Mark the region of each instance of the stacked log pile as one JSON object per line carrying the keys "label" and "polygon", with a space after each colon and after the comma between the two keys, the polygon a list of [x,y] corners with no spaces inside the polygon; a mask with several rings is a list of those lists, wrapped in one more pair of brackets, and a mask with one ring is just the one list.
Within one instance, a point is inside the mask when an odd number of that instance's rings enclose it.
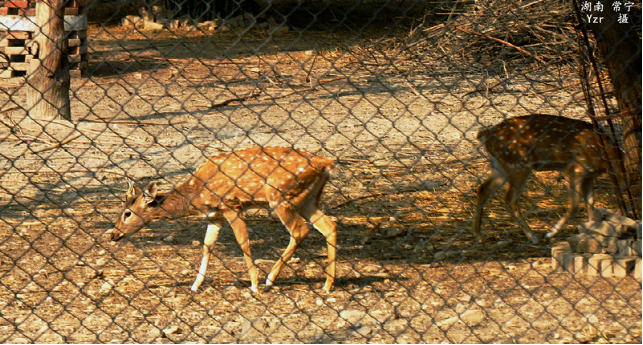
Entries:
{"label": "stacked log pile", "polygon": [[[38,29],[35,24],[35,13],[37,0],[0,0],[0,79],[19,77],[26,77],[29,63],[37,53],[33,43],[33,38]],[[86,5],[87,0],[69,0],[65,8],[65,29],[68,42],[68,56],[70,64],[70,78],[80,78],[82,71],[87,70],[89,57],[88,52]]]}

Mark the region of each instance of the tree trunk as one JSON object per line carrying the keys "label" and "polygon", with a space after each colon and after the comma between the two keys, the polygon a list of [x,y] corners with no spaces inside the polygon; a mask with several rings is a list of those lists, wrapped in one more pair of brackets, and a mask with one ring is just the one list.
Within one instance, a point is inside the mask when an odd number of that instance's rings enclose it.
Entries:
{"label": "tree trunk", "polygon": [[40,29],[34,33],[34,44],[31,49],[34,59],[29,62],[27,83],[28,87],[27,98],[27,104],[30,115],[43,118],[52,118],[61,117],[67,120],[71,120],[70,101],[69,95],[70,83],[69,66],[67,50],[67,41],[63,21],[65,0],[42,0],[36,4],[36,24]]}
{"label": "tree trunk", "polygon": [[[627,214],[637,219],[641,219],[642,200],[641,195],[642,188],[641,179],[641,144],[641,109],[641,40],[637,33],[636,28],[640,23],[641,18],[636,16],[634,8],[629,12],[623,8],[620,12],[614,12],[611,3],[606,3],[602,21],[598,23],[588,23],[596,38],[599,52],[608,70],[618,103],[619,112],[623,121],[624,164],[626,172],[626,188],[628,188],[631,201],[628,206]],[[619,23],[619,14],[628,14],[629,23]]]}

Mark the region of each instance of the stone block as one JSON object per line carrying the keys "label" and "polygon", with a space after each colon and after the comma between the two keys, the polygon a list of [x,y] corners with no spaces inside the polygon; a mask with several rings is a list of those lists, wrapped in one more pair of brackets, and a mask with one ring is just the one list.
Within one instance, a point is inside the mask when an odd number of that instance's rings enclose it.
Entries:
{"label": "stone block", "polygon": [[619,224],[615,224],[610,222],[604,221],[600,222],[594,221],[588,221],[578,225],[578,229],[579,233],[584,234],[597,234],[605,236],[611,236],[618,237],[623,230],[623,225]]}
{"label": "stone block", "polygon": [[637,256],[641,257],[643,252],[642,245],[642,241],[643,240],[639,239],[635,241],[633,241],[632,246],[633,247],[634,255],[639,255]]}
{"label": "stone block", "polygon": [[573,272],[574,266],[574,262],[578,254],[572,253],[565,253],[564,255],[563,253],[562,267],[565,271],[572,272]]}
{"label": "stone block", "polygon": [[601,275],[602,269],[602,262],[607,260],[611,261],[613,256],[606,254],[594,254],[589,257],[588,261],[587,270],[587,274],[591,276],[597,276]]}
{"label": "stone block", "polygon": [[639,256],[635,261],[635,265],[633,274],[635,279],[642,280],[643,267],[642,266],[642,260]]}
{"label": "stone block", "polygon": [[181,27],[181,21],[177,19],[172,19],[174,20],[168,20],[166,23],[167,27],[171,30],[175,30]]}
{"label": "stone block", "polygon": [[608,255],[608,257],[600,261],[600,276],[607,278],[615,276],[614,275],[614,258],[610,255]]}
{"label": "stone block", "polygon": [[615,254],[619,253],[618,252],[618,247],[617,245],[618,239],[619,238],[610,236],[608,237],[603,238],[602,243],[602,249],[604,253]]}
{"label": "stone block", "polygon": [[[592,254],[576,254],[571,258],[570,258],[568,263],[566,262],[566,266],[566,270],[574,274],[585,274],[587,271],[588,261]],[[568,259],[566,258],[565,259],[567,262]]]}
{"label": "stone block", "polygon": [[163,23],[159,23],[151,22],[146,21],[144,25],[144,29],[147,31],[158,31],[163,30],[164,26],[164,24]]}
{"label": "stone block", "polygon": [[552,269],[557,270],[563,267],[564,254],[571,254],[570,244],[566,241],[562,241],[555,244],[552,248]]}
{"label": "stone block", "polygon": [[632,239],[626,239],[622,240],[617,240],[616,242],[618,249],[618,255],[621,256],[631,256],[636,255],[635,253]]}
{"label": "stone block", "polygon": [[614,259],[613,266],[614,277],[624,278],[630,274],[634,270],[638,257],[632,256],[627,257],[619,257]]}
{"label": "stone block", "polygon": [[128,15],[123,18],[122,17],[121,23],[122,27],[127,28],[142,28],[145,24],[142,18],[137,16],[129,15]]}
{"label": "stone block", "polygon": [[603,242],[605,237],[599,234],[582,233],[570,237],[570,241],[573,245],[571,246],[573,251],[580,253],[588,253],[597,254],[602,252],[603,248]]}

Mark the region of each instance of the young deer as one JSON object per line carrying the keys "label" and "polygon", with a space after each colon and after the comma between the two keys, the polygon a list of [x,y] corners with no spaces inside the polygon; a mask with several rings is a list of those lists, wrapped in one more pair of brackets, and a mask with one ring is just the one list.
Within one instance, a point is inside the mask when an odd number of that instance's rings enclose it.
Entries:
{"label": "young deer", "polygon": [[249,272],[252,293],[257,292],[258,281],[257,270],[251,255],[246,224],[240,214],[247,208],[268,207],[274,210],[291,235],[288,246],[267,277],[265,291],[269,290],[284,265],[307,235],[309,230],[306,220],[325,236],[327,242],[328,258],[327,276],[324,289],[328,293],[333,286],[335,275],[336,239],[336,224],[320,210],[318,204],[325,185],[334,167],[334,162],[329,159],[296,149],[283,147],[256,147],[214,156],[198,168],[187,180],[170,192],[159,193],[155,183],[150,183],[142,192],[131,183],[126,194],[126,207],[112,230],[112,240],[117,241],[125,236],[141,229],[152,219],[181,217],[191,211],[202,213],[209,222],[204,241],[202,262],[196,279],[191,289],[195,292],[203,282],[212,249],[225,219],[230,223],[237,241],[241,247]]}
{"label": "young deer", "polygon": [[[509,211],[524,231],[529,240],[536,244],[538,241],[519,212],[517,202],[525,186],[530,174],[534,171],[560,171],[569,184],[571,203],[571,207],[545,237],[549,238],[554,237],[577,211],[581,195],[587,204],[589,220],[593,220],[594,215],[593,182],[597,176],[609,171],[607,152],[602,146],[611,145],[611,141],[605,134],[596,132],[591,124],[577,120],[552,115],[533,115],[508,119],[490,128],[481,130],[477,136],[488,152],[492,168],[491,175],[479,187],[477,193],[477,209],[474,217],[473,232],[480,239],[480,227],[484,207],[488,200],[504,183],[508,182],[507,192],[505,201]],[[614,152],[615,148],[611,147],[610,157],[615,157]]]}

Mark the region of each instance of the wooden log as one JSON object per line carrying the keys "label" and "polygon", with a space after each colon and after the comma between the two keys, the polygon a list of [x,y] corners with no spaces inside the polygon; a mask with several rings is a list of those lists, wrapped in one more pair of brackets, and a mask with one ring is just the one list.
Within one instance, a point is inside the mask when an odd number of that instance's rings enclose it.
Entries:
{"label": "wooden log", "polygon": [[29,61],[28,80],[27,105],[31,116],[46,118],[53,118],[60,117],[67,120],[71,120],[71,114],[69,93],[70,87],[69,63],[67,55],[67,40],[65,36],[63,24],[64,6],[64,0],[45,0],[38,2],[36,10],[36,23],[41,30],[34,33],[34,41],[38,48],[33,60]]}

